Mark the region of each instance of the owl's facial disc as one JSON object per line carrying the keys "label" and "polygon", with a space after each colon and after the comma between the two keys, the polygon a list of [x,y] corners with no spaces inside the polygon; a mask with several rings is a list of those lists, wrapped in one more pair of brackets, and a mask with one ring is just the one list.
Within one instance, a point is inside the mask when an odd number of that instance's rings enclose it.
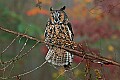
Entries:
{"label": "owl's facial disc", "polygon": [[64,23],[65,19],[65,13],[62,11],[57,10],[53,10],[51,13],[51,15],[50,19],[53,24],[59,24]]}
{"label": "owl's facial disc", "polygon": [[54,22],[54,23],[58,24],[56,23],[60,23],[60,12],[56,11],[54,11],[54,13],[52,15]]}
{"label": "owl's facial disc", "polygon": [[51,11],[50,18],[50,22],[53,24],[59,24],[63,23],[67,20],[67,16],[65,12],[64,13],[65,7],[64,5],[64,7],[58,10],[53,10],[51,6],[50,11]]}

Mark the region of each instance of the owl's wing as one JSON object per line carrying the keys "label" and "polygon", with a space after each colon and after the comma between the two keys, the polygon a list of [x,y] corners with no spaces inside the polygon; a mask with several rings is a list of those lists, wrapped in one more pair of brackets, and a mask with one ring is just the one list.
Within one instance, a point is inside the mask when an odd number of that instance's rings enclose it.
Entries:
{"label": "owl's wing", "polygon": [[71,24],[69,21],[68,24],[67,24],[70,31],[70,33],[69,33],[72,41],[73,41],[74,35]]}
{"label": "owl's wing", "polygon": [[44,33],[45,38],[46,38],[48,33],[47,32],[47,26]]}
{"label": "owl's wing", "polygon": [[44,34],[45,38],[46,38],[48,34],[49,24],[47,22],[46,27]]}

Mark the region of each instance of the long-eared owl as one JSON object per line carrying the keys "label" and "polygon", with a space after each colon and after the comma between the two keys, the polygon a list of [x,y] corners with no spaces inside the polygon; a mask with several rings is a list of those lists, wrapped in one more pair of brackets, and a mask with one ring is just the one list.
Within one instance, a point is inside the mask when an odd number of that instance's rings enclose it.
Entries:
{"label": "long-eared owl", "polygon": [[[65,8],[65,6],[60,9],[58,10],[53,10],[51,6],[50,11],[50,18],[49,18],[47,23],[45,32],[44,34],[45,38],[45,42],[46,42],[57,45],[64,47],[71,48],[73,47],[65,42],[67,41],[68,42],[73,41],[73,36],[74,36],[71,25],[68,18],[67,14],[64,12]],[[56,46],[47,45],[48,49],[49,49],[47,54],[45,58],[46,60],[54,65],[61,66],[65,66],[63,67],[69,68],[71,64],[73,59],[73,55],[69,52],[63,49],[55,47]]]}

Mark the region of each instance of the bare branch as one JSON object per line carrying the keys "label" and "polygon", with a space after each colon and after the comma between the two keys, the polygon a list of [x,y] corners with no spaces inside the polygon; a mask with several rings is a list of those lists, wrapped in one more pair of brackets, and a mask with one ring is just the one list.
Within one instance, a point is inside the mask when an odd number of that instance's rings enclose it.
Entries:
{"label": "bare branch", "polygon": [[[3,64],[7,64],[7,65],[1,69],[0,70],[3,70],[10,66],[11,64],[19,60],[29,53],[39,42],[35,42],[37,43],[35,44],[25,53],[19,56],[15,56],[17,57],[11,59],[11,60],[4,62],[3,63]],[[6,63],[10,63],[8,64]]]}
{"label": "bare branch", "polygon": [[81,50],[77,50],[73,49],[75,50],[63,47],[53,44],[47,43],[38,39],[24,34],[20,33],[10,30],[4,28],[0,26],[0,30],[10,33],[24,37],[38,42],[40,43],[44,43],[49,45],[53,45],[57,47],[68,51],[75,55],[83,58],[83,57],[84,55],[85,57],[84,56],[85,59],[89,59],[91,62],[100,64],[111,65],[119,66],[120,68],[120,63],[117,62],[104,57],[96,55],[90,54],[92,52],[86,52],[81,45],[76,44],[78,43],[72,42],[75,43],[77,48],[80,47]]}
{"label": "bare branch", "polygon": [[18,36],[14,38],[12,42],[1,52],[3,53],[0,53],[1,56],[11,45],[12,45],[19,36],[18,34]]}
{"label": "bare branch", "polygon": [[10,30],[6,29],[1,26],[0,25],[0,30],[2,30],[6,32],[11,33],[15,35],[19,35],[19,36],[27,38],[38,42],[43,42],[38,39],[24,34],[20,33]]}

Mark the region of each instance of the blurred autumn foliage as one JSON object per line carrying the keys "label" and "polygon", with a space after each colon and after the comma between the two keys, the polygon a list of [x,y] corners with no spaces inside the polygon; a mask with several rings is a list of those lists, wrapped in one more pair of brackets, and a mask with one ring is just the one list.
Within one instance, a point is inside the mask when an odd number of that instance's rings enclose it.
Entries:
{"label": "blurred autumn foliage", "polygon": [[[35,7],[35,6],[38,2],[38,0],[26,0],[20,0],[17,2],[14,0],[11,1],[13,2],[1,0],[0,7],[0,13],[1,11],[0,18],[0,24],[7,27],[7,28],[20,32],[24,33],[25,31],[28,33],[26,34],[42,39],[44,39],[43,33],[46,26],[45,26],[50,13],[49,8],[52,7],[55,9],[59,9],[61,7],[65,5],[67,7],[65,11],[67,14],[72,25],[73,31],[75,35],[74,40],[75,42],[84,44],[87,51],[87,47],[89,47],[90,51],[96,53],[97,55],[101,55],[111,59],[118,60],[116,61],[120,62],[120,46],[119,48],[120,42],[120,0],[39,0],[41,2],[40,7],[41,5],[41,10],[39,7]],[[93,76],[92,80],[99,80],[95,75],[103,74],[105,78],[105,80],[119,80],[120,69],[110,65],[101,67],[100,65],[94,64],[91,63],[91,72]],[[46,80],[50,79],[52,80],[56,78],[62,71],[63,73],[63,69],[59,69],[58,71],[51,70],[51,68],[46,67],[45,69],[41,70],[40,76],[44,77],[43,78],[42,80]],[[35,51],[37,50],[38,52],[35,53],[39,53],[37,54],[31,55],[38,57],[38,61],[36,59],[37,58],[33,58],[33,61],[31,61],[29,66],[38,64],[40,60],[44,60],[44,56],[46,55],[47,51],[47,49],[45,45],[43,45],[38,47]],[[81,80],[79,79],[85,80],[85,65],[86,61],[82,61],[84,62],[79,67],[74,70],[74,72],[76,79]],[[13,36],[8,35],[4,33],[0,32],[1,39],[0,37],[1,42],[4,42],[12,38],[13,40]],[[81,58],[75,56],[73,66],[77,65],[82,59],[79,59]],[[57,80],[65,80],[63,75]],[[28,45],[30,46],[34,42],[30,41]],[[30,80],[36,79],[34,80],[39,80],[42,78],[35,79],[35,77],[34,77]],[[21,63],[25,65],[25,61],[21,61]],[[22,39],[21,41],[22,43],[26,40]],[[34,64],[34,59],[38,62],[35,63]],[[46,69],[52,71],[50,72],[46,71]],[[44,78],[45,75],[50,78]],[[101,68],[103,69],[102,72],[100,72]],[[26,28],[29,28],[27,32]],[[28,78],[25,78],[25,80],[28,80]],[[42,55],[39,54],[40,52]],[[18,45],[18,43],[15,44]],[[20,47],[16,48],[17,49],[19,48]],[[13,49],[15,48],[14,46]]]}
{"label": "blurred autumn foliage", "polygon": [[26,14],[29,16],[37,15],[38,14],[48,15],[48,13],[49,15],[48,10],[43,9],[41,10],[38,8],[33,8],[33,9],[27,12]]}
{"label": "blurred autumn foliage", "polygon": [[[75,37],[75,41],[82,43],[86,41],[86,43],[90,46],[88,47],[93,47],[90,50],[95,53],[98,54],[103,55],[111,59],[115,59],[115,55],[120,55],[116,53],[119,53],[119,50],[117,50],[120,44],[118,41],[120,40],[119,35],[120,37],[120,23],[119,25],[120,19],[119,21],[120,17],[120,2],[117,0],[80,0],[74,0],[71,6],[69,7],[65,10],[68,15],[74,31]],[[49,4],[42,2],[43,8],[40,10],[39,8],[38,10],[33,8],[30,10],[28,10],[27,15],[29,16],[33,16],[39,14],[45,15],[49,16],[49,10],[47,10],[44,7],[44,5],[48,5],[51,6],[51,4]],[[74,60],[77,64],[78,63],[82,60],[81,59],[75,56]],[[46,54],[46,47],[41,47],[41,51]],[[111,67],[111,71],[112,70],[115,68]],[[34,12],[34,14],[32,15],[28,15],[31,14]],[[108,80],[110,80],[109,77]],[[36,10],[34,11],[32,10]],[[46,11],[46,14],[45,12]]]}

